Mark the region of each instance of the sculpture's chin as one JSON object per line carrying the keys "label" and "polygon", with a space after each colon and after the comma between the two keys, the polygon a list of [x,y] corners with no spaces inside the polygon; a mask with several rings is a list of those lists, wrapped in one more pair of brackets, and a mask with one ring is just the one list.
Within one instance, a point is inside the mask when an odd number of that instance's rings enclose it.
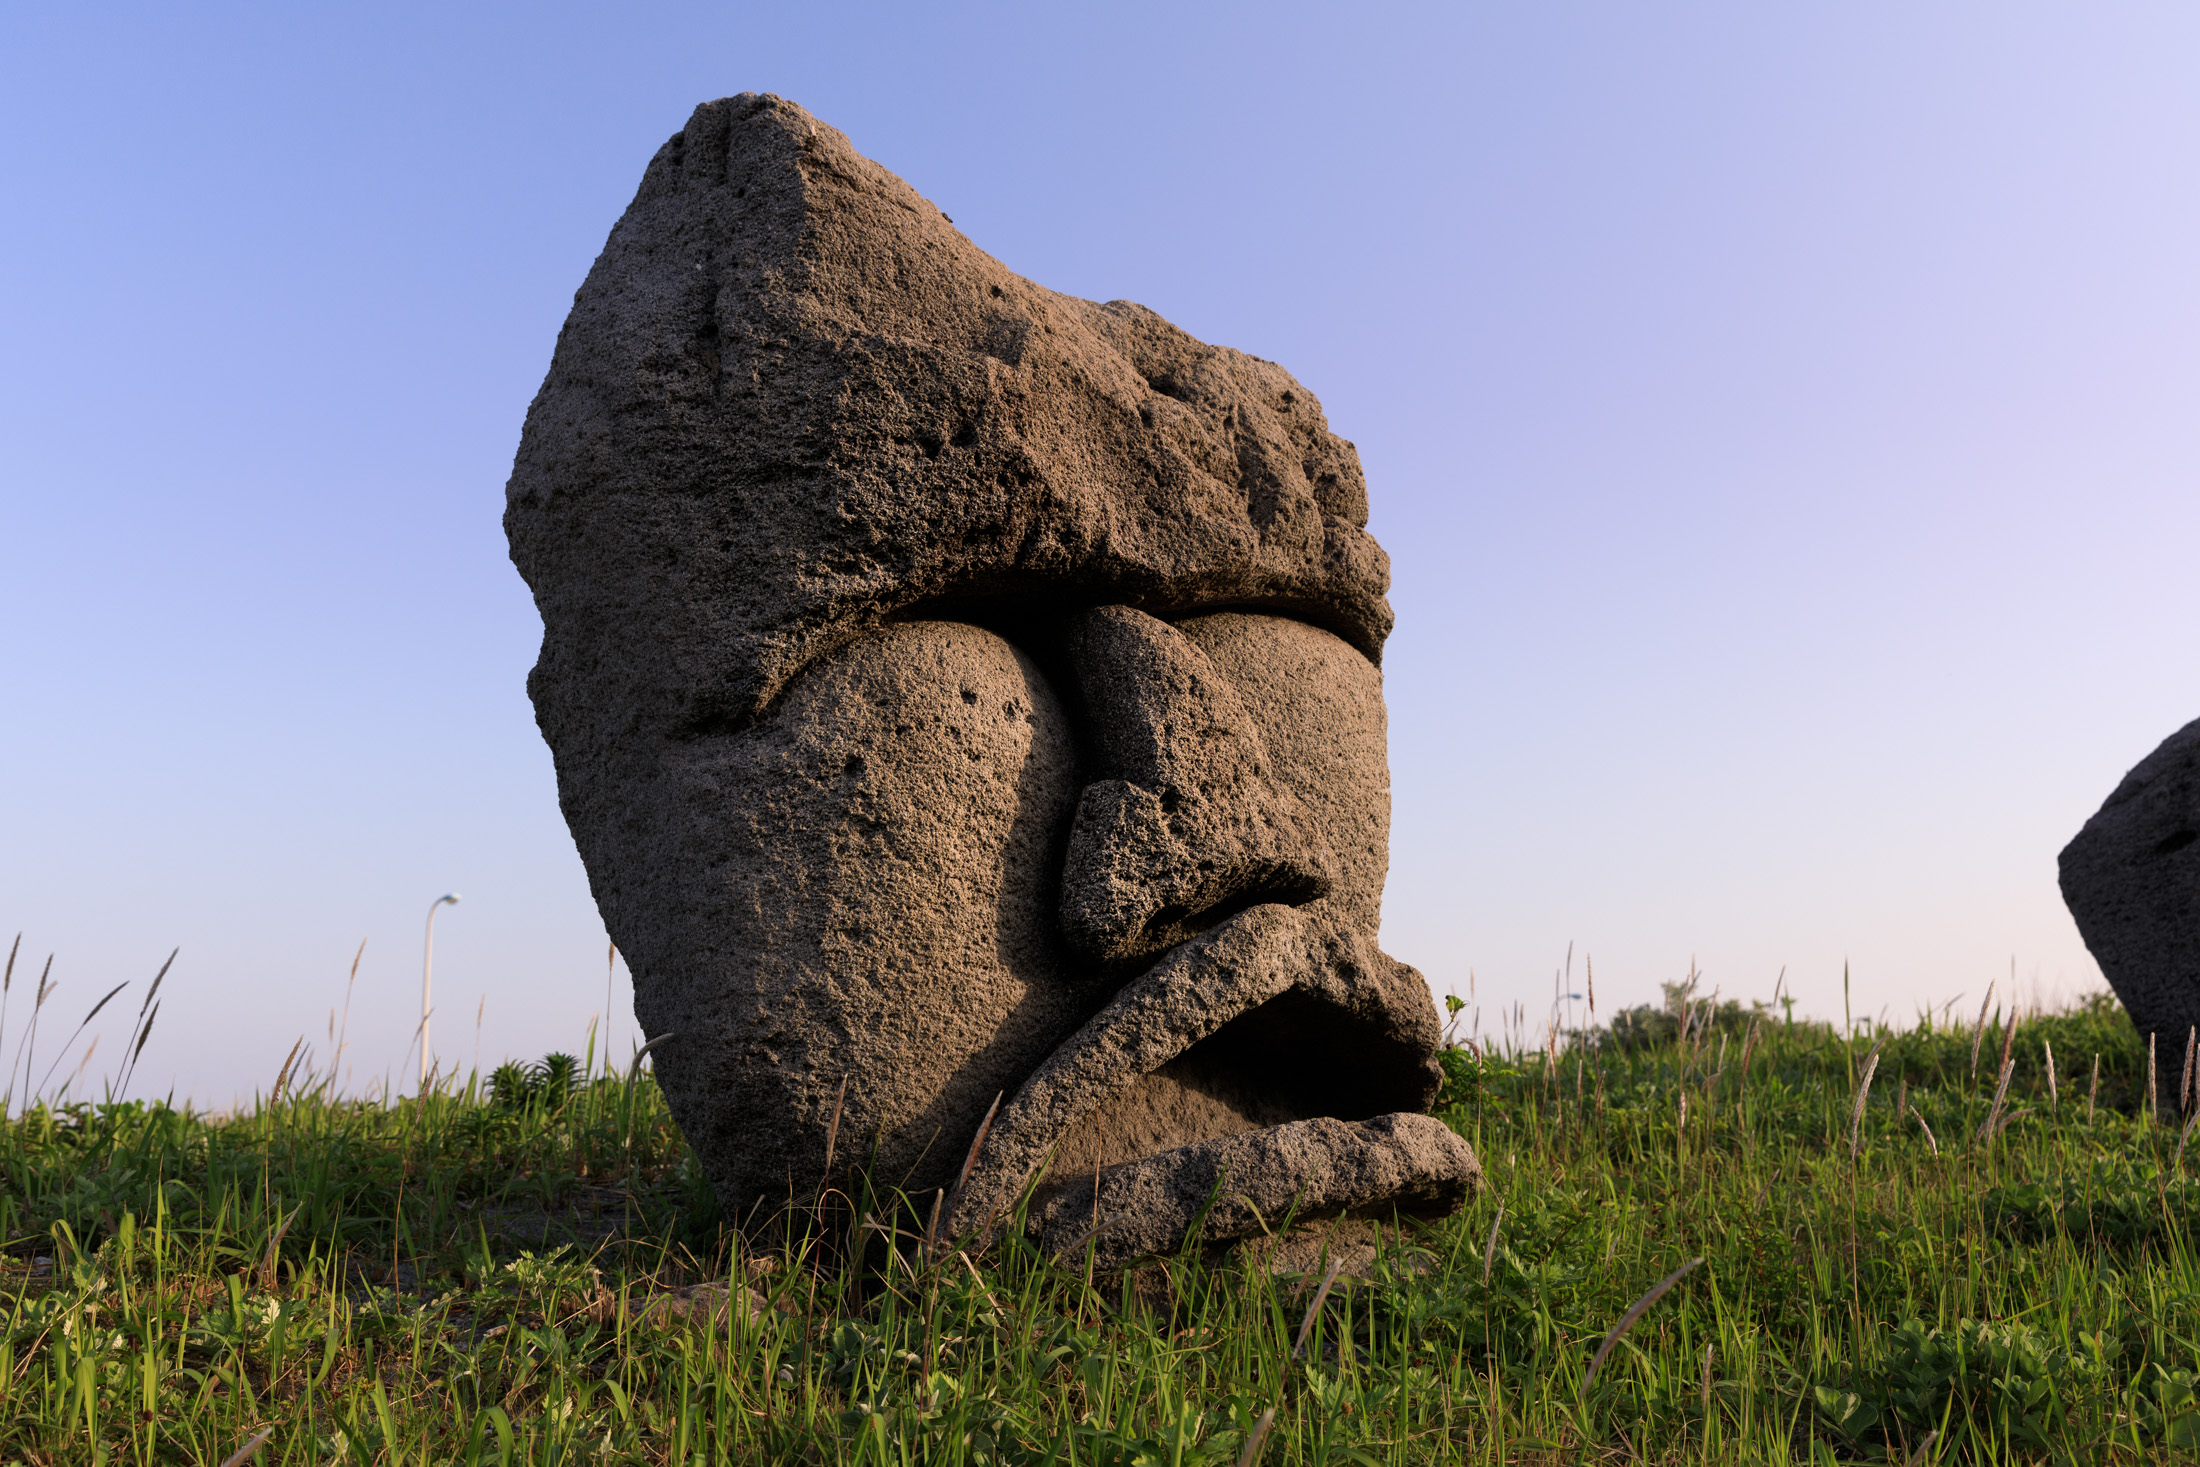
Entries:
{"label": "sculpture's chin", "polygon": [[1358,1122],[1319,1117],[1189,1144],[1106,1168],[1091,1176],[1068,1176],[1040,1188],[1027,1214],[1028,1227],[1050,1255],[1082,1257],[1089,1245],[1095,1265],[1107,1269],[1180,1248],[1196,1229],[1200,1243],[1215,1244],[1284,1231],[1288,1225],[1338,1217],[1444,1216],[1459,1207],[1482,1178],[1473,1149],[1444,1123],[1424,1114],[1397,1113]]}

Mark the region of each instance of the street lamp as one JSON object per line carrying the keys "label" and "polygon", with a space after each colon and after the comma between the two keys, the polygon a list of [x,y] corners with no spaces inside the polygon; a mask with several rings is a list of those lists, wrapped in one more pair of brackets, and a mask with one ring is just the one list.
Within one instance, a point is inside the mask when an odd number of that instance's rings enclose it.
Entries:
{"label": "street lamp", "polygon": [[461,899],[457,893],[447,893],[432,902],[427,914],[423,965],[422,1014],[420,1030],[420,1090],[424,1097],[429,1074],[431,982],[434,920],[438,909],[445,904],[457,904]]}

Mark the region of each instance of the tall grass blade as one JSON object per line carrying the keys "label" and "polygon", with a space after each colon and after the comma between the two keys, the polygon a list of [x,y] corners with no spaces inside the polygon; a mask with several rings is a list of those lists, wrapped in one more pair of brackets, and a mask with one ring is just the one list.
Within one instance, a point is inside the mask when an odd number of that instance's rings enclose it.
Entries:
{"label": "tall grass blade", "polygon": [[636,1051],[630,1065],[629,1084],[639,1072],[641,1060],[646,1057],[659,1045],[676,1037],[675,1033],[667,1032],[649,1040]]}
{"label": "tall grass blade", "polygon": [[612,1010],[617,954],[616,946],[615,942],[607,944],[607,968],[606,1001],[604,1009],[603,1037],[607,1071],[610,1063],[610,1039],[612,1024]]}
{"label": "tall grass blade", "polygon": [[180,946],[173,949],[168,958],[162,964],[141,1003],[139,1018],[142,1019],[156,998],[160,987],[180,951]]}
{"label": "tall grass blade", "polygon": [[330,1062],[332,1075],[341,1072],[341,1061],[348,1043],[348,1018],[358,970],[368,939],[363,937],[350,968],[347,984],[342,1018],[336,1035],[335,1049]]}
{"label": "tall grass blade", "polygon": [[54,1071],[66,1056],[67,1051],[109,1001],[127,986],[126,980],[107,992],[92,1008],[76,1030],[72,1032],[47,1074],[40,1082],[39,1090],[43,1091],[46,1081],[50,1080]]}
{"label": "tall grass blade", "polygon": [[945,1189],[936,1189],[934,1201],[932,1205],[923,1238],[923,1252],[928,1267],[936,1252],[942,1204],[945,1198]]}
{"label": "tall grass blade", "polygon": [[60,1094],[64,1095],[73,1092],[75,1085],[82,1077],[96,1051],[102,1035],[94,1035],[80,1059],[79,1064],[65,1083]]}
{"label": "tall grass blade", "polygon": [[124,1088],[126,1089],[129,1077],[133,1075],[138,1059],[152,1030],[155,1021],[160,1010],[160,1005],[156,1004],[139,1029],[135,1045],[130,1056],[129,1067],[125,1074]]}
{"label": "tall grass blade", "polygon": [[117,1099],[125,1095],[135,1068],[137,1055],[142,1051],[145,1037],[150,1031],[151,1015],[157,1008],[157,993],[180,950],[177,946],[158,971],[141,1005],[130,1040],[120,1085],[117,1091]]}
{"label": "tall grass blade", "polygon": [[294,1206],[270,1235],[260,1269],[262,1291],[271,1294],[276,1290],[278,1282],[277,1267],[280,1256],[280,1246],[292,1223],[305,1204],[301,1202]]}
{"label": "tall grass blade", "polygon": [[[19,952],[22,933],[19,931],[12,945],[6,963],[4,973],[0,973],[0,1047],[4,1047],[5,1023],[8,994],[12,988],[12,976]],[[12,1091],[12,1074],[10,1086]]]}
{"label": "tall grass blade", "polygon": [[1071,1240],[1053,1251],[1056,1258],[1069,1258],[1102,1232],[1131,1215],[1125,1212],[1118,1212],[1097,1220]]}
{"label": "tall grass blade", "polygon": [[35,1064],[35,1041],[39,1018],[46,1001],[57,986],[48,982],[55,955],[50,953],[45,963],[37,988],[32,1019],[24,1039],[19,1042],[15,1065],[11,1066],[7,1109],[28,1110],[32,1096],[26,1093],[18,1105],[15,1095],[17,1068],[21,1069],[24,1082],[27,1088],[30,1073]]}
{"label": "tall grass blade", "polygon": [[[998,1092],[976,1131],[950,1197],[947,1215],[952,1220],[974,1169],[1006,1091]],[[989,1217],[978,1226],[982,1233],[993,1220]]]}
{"label": "tall grass blade", "polygon": [[634,1054],[626,1081],[622,1112],[622,1150],[631,1150],[632,1144],[631,1124],[635,1089],[641,1070],[641,1062],[658,1045],[675,1037],[675,1032],[669,1031],[647,1041]]}

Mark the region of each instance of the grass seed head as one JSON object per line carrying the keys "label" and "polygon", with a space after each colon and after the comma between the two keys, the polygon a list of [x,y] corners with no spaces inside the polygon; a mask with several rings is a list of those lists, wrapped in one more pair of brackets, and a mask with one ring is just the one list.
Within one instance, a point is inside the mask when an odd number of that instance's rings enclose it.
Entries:
{"label": "grass seed head", "polygon": [[1911,1112],[1928,1144],[1932,1156],[1937,1159],[1939,1155],[1937,1139],[1922,1112],[1913,1108]]}
{"label": "grass seed head", "polygon": [[1589,1388],[1605,1359],[1644,1313],[1685,1276],[1705,1261],[1701,1255],[1687,1262],[1653,1286],[1624,1314],[1600,1344],[1583,1379],[1579,1394],[1585,1398]]}
{"label": "grass seed head", "polygon": [[829,1181],[849,1078],[844,1076],[838,1090],[827,1133],[823,1167],[825,1178]]}
{"label": "grass seed head", "polygon": [[1854,1163],[1861,1153],[1861,1125],[1871,1088],[1884,1046],[1883,1040],[1870,1052],[1860,1079],[1852,1108],[1849,1142],[1850,1160]]}
{"label": "grass seed head", "polygon": [[2156,1034],[2151,1031],[2147,1037],[2146,1094],[2144,1104],[2150,1114],[2158,1110]]}
{"label": "grass seed head", "polygon": [[1298,1331],[1292,1350],[1292,1358],[1296,1359],[1302,1353],[1321,1310],[1343,1267],[1343,1258],[1333,1259],[1326,1274],[1313,1299]]}
{"label": "grass seed head", "polygon": [[1974,1029],[1969,1066],[1970,1077],[1975,1081],[1977,1075],[1980,1046],[1984,1035],[1988,1009],[1996,985],[1990,982],[1982,1001],[1979,1013]]}
{"label": "grass seed head", "polygon": [[1998,1135],[2004,1106],[2013,1069],[2014,1059],[2005,1059],[2002,1063],[1994,1099],[1987,1118],[1981,1128],[1977,1140],[1988,1144]]}
{"label": "grass seed head", "polygon": [[304,1042],[302,1035],[293,1045],[282,1066],[270,1093],[269,1103],[271,1107],[280,1101]]}
{"label": "grass seed head", "polygon": [[1272,1427],[1276,1411],[1273,1405],[1263,1411],[1248,1436],[1243,1450],[1238,1459],[1238,1467],[1251,1467],[1257,1462],[1266,1437]]}
{"label": "grass seed head", "polygon": [[220,1467],[239,1467],[255,1458],[274,1432],[274,1427],[270,1426],[260,1431],[240,1446],[238,1450],[223,1461]]}

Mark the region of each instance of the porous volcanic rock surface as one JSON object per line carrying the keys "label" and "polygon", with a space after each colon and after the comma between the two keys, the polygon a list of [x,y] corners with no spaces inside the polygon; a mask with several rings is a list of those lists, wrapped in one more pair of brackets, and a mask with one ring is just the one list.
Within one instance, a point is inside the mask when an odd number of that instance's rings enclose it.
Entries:
{"label": "porous volcanic rock surface", "polygon": [[[1274,363],[1196,341],[1140,305],[1083,301],[1034,286],[970,244],[938,208],[789,101],[749,94],[703,105],[658,154],[579,292],[527,421],[509,487],[506,532],[546,628],[529,688],[556,765],[561,803],[610,932],[629,962],[662,1087],[728,1211],[751,1223],[862,1173],[981,1233],[1034,1187],[1034,1219],[1068,1217],[1076,1188],[1138,1204],[1109,1256],[1172,1246],[1233,1167],[1252,1169],[1261,1210],[1302,1193],[1311,1216],[1442,1210],[1474,1176],[1472,1153],[1422,1111],[1436,1090],[1437,1017],[1421,975],[1376,947],[1390,804],[1379,654],[1391,620],[1360,464],[1308,391]],[[1258,1225],[1219,1208],[1207,1232]]]}
{"label": "porous volcanic rock surface", "polygon": [[1473,1149],[1442,1122],[1426,1115],[1391,1114],[1358,1124],[1322,1117],[1197,1143],[1104,1172],[1098,1180],[1072,1179],[1049,1192],[1032,1222],[1044,1248],[1074,1255],[1089,1241],[1096,1266],[1111,1269],[1179,1246],[1186,1217],[1205,1213],[1207,1228],[1220,1237],[1248,1237],[1288,1219],[1303,1225],[1373,1207],[1408,1217],[1441,1217],[1458,1208],[1482,1177]]}
{"label": "porous volcanic rock surface", "polygon": [[2129,772],[2059,856],[2061,891],[2085,942],[2141,1033],[2156,1035],[2158,1084],[2173,1115],[2188,1035],[2200,1022],[2200,719],[2173,734]]}

